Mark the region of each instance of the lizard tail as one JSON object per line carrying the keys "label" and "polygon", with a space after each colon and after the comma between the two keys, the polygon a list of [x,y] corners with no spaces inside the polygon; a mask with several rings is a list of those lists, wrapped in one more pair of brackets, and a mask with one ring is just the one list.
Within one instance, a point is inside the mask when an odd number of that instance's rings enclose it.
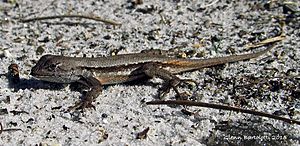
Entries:
{"label": "lizard tail", "polygon": [[171,72],[175,73],[179,73],[189,71],[198,70],[202,68],[210,67],[223,64],[228,63],[246,60],[258,57],[264,54],[272,49],[276,45],[271,45],[271,46],[264,50],[258,52],[245,54],[239,55],[233,55],[224,57],[220,57],[204,59],[196,59],[190,60],[192,59],[173,60],[169,61],[168,64],[173,65],[175,66],[173,71]]}

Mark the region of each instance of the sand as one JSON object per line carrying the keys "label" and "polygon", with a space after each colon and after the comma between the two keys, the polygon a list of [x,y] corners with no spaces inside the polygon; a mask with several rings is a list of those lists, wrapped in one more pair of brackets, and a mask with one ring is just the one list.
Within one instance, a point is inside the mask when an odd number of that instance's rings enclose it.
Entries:
{"label": "sand", "polygon": [[[0,145],[49,145],[53,146],[64,145],[250,145],[299,145],[300,131],[300,126],[286,123],[276,120],[240,113],[197,107],[185,107],[192,115],[184,114],[182,106],[168,106],[164,105],[154,106],[145,105],[145,101],[158,100],[155,96],[162,80],[154,79],[148,82],[130,85],[124,84],[105,86],[103,92],[94,103],[96,110],[88,109],[83,112],[77,111],[67,112],[68,107],[80,99],[81,93],[77,91],[72,91],[70,86],[63,86],[38,80],[29,75],[31,68],[42,55],[48,54],[95,57],[139,52],[143,50],[156,49],[178,51],[185,51],[191,59],[217,57],[254,52],[265,48],[248,49],[245,45],[257,42],[283,34],[287,37],[282,41],[277,43],[273,50],[258,58],[182,74],[177,76],[181,78],[190,78],[198,82],[197,86],[180,87],[180,91],[188,91],[192,93],[191,100],[228,105],[265,112],[300,121],[299,87],[300,47],[299,14],[294,11],[299,10],[299,0],[291,1],[289,5],[281,1],[272,2],[264,1],[237,1],[215,0],[187,1],[143,1],[140,5],[130,1],[117,0],[113,1],[104,0],[100,1],[66,1],[58,0],[50,1],[36,0],[4,1],[0,1],[0,69],[1,73],[0,84],[0,121],[6,131],[2,131],[0,135]],[[73,14],[95,16],[121,23],[119,27],[93,20],[74,18],[54,19],[22,23],[20,19],[48,16]],[[6,75],[10,63],[15,63],[19,65],[21,81],[16,84],[10,84]],[[137,134],[149,127],[147,136],[137,140]],[[172,90],[165,98],[173,100],[175,94]]]}

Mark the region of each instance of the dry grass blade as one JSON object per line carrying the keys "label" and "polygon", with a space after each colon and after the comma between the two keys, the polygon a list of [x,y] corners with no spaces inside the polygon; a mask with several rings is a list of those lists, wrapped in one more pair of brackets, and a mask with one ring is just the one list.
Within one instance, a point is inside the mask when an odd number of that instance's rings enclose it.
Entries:
{"label": "dry grass blade", "polygon": [[281,36],[278,36],[264,40],[260,42],[259,43],[246,45],[247,48],[255,48],[263,46],[268,44],[277,42],[281,41],[285,39],[285,36],[283,35],[279,35]]}
{"label": "dry grass blade", "polygon": [[18,130],[22,131],[22,129],[16,128],[3,129],[3,126],[1,122],[0,125],[0,134],[2,134],[2,132],[7,131],[20,131]]}
{"label": "dry grass blade", "polygon": [[300,121],[295,120],[281,117],[266,113],[262,112],[245,109],[243,109],[236,107],[221,105],[209,103],[199,102],[190,101],[186,100],[168,100],[164,101],[162,100],[158,100],[156,101],[152,101],[145,103],[148,105],[179,105],[194,106],[205,107],[209,108],[225,110],[238,112],[245,113],[253,115],[261,116],[262,117],[266,117],[274,119],[279,120],[292,124],[296,124],[300,125]]}
{"label": "dry grass blade", "polygon": [[34,21],[45,20],[51,19],[66,18],[78,18],[89,19],[102,22],[107,24],[114,25],[121,25],[121,23],[110,20],[104,19],[98,16],[93,16],[83,15],[79,15],[73,14],[75,15],[59,15],[51,16],[37,17],[25,19],[21,19],[20,21],[25,23],[28,22]]}

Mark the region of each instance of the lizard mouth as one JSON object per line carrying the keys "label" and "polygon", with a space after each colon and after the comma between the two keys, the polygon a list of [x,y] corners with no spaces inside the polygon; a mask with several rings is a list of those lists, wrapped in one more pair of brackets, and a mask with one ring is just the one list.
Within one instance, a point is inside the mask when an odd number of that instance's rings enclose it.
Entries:
{"label": "lizard mouth", "polygon": [[30,74],[32,76],[37,79],[51,82],[59,82],[63,80],[63,77],[56,75],[52,74],[54,73],[44,71],[40,69],[39,70],[37,66],[34,66],[31,71]]}
{"label": "lizard mouth", "polygon": [[40,75],[33,75],[35,79],[36,78],[40,80],[51,82],[58,83],[69,83],[73,82],[73,80],[65,76],[56,76]]}
{"label": "lizard mouth", "polygon": [[77,76],[73,76],[67,75],[57,74],[50,72],[44,71],[43,73],[43,70],[35,70],[33,69],[30,74],[31,75],[35,78],[41,80],[50,82],[63,83],[70,83],[75,81],[78,80]]}
{"label": "lizard mouth", "polygon": [[39,75],[35,72],[32,70],[30,73],[30,75],[36,77],[41,76]]}
{"label": "lizard mouth", "polygon": [[43,70],[37,70],[34,66],[30,73],[31,76],[38,78],[47,77],[52,76],[50,74],[42,71]]}

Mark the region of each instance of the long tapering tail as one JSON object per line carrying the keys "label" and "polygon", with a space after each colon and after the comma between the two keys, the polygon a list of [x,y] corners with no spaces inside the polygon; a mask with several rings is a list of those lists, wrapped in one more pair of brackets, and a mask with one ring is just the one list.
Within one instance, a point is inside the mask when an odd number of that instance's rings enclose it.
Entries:
{"label": "long tapering tail", "polygon": [[192,59],[194,60],[188,59],[176,59],[168,61],[167,64],[168,64],[172,66],[173,64],[174,68],[171,72],[174,73],[179,73],[188,71],[197,70],[202,68],[209,67],[222,64],[240,61],[255,58],[264,54],[272,49],[275,45],[274,44],[272,45],[266,49],[258,52],[245,54],[239,55],[233,55],[224,57],[220,57],[204,59]]}

